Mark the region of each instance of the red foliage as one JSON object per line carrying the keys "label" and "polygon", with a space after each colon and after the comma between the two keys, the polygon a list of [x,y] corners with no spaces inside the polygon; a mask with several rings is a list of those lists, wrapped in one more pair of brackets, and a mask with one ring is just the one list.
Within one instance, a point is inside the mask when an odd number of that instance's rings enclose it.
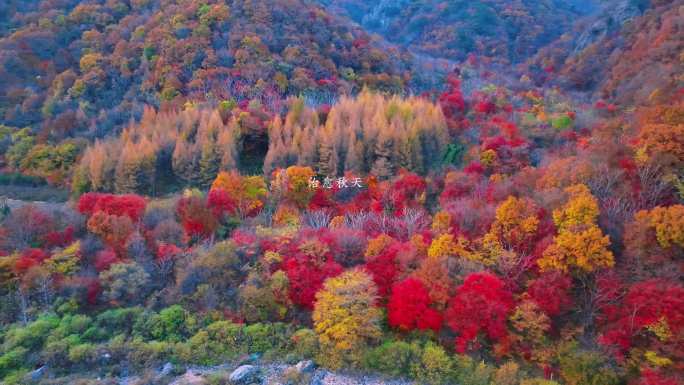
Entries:
{"label": "red foliage", "polygon": [[397,267],[396,258],[399,245],[388,247],[381,253],[373,258],[365,264],[365,270],[371,274],[378,289],[378,293],[381,298],[388,296],[398,271]]}
{"label": "red foliage", "polygon": [[482,100],[482,101],[477,102],[474,107],[475,111],[481,114],[490,114],[494,113],[496,109],[496,105],[495,104],[491,102],[486,100]]}
{"label": "red foliage", "polygon": [[94,279],[88,283],[86,291],[86,296],[87,302],[91,305],[95,305],[102,290],[100,283],[98,279]]}
{"label": "red foliage", "polygon": [[331,194],[328,189],[316,189],[316,190],[311,199],[308,206],[310,210],[316,210],[328,208],[335,208],[335,203],[332,199]]}
{"label": "red foliage", "polygon": [[31,267],[40,265],[40,264],[51,256],[41,249],[31,248],[23,251],[23,252],[19,258],[15,263],[14,269],[17,274],[22,274],[29,270]]}
{"label": "red foliage", "polygon": [[94,213],[100,211],[110,215],[123,216],[128,216],[134,222],[138,222],[144,213],[146,206],[146,201],[143,197],[133,194],[121,195],[94,193],[86,193],[81,196],[77,205],[78,212],[90,217]]}
{"label": "red foliage", "polygon": [[426,330],[430,329],[436,331],[441,328],[442,318],[440,313],[429,307],[430,303],[430,299],[428,291],[420,280],[410,278],[394,285],[390,299],[387,306],[388,314],[388,321],[390,326],[398,328],[404,331],[410,331],[415,329]]}
{"label": "red foliage", "polygon": [[544,274],[530,283],[526,292],[533,301],[550,317],[557,316],[569,308],[572,304],[572,300],[570,293],[572,282],[570,278],[560,273],[553,272]]}
{"label": "red foliage", "polygon": [[664,320],[671,333],[676,336],[684,332],[684,286],[678,283],[657,279],[653,279],[632,285],[621,303],[617,303],[607,307],[604,311],[608,324],[607,329],[600,340],[603,344],[617,347],[619,355],[626,352],[636,343],[638,335],[642,335],[645,327],[656,324]]}
{"label": "red foliage", "polygon": [[44,238],[45,247],[49,248],[56,247],[64,247],[70,244],[74,241],[74,229],[72,225],[65,227],[64,231],[54,231],[47,234]]}
{"label": "red foliage", "polygon": [[447,79],[448,89],[439,96],[439,103],[452,131],[460,125],[458,121],[463,119],[465,108],[465,103],[461,89],[461,81],[454,75],[450,75]]}
{"label": "red foliage", "polygon": [[496,341],[503,340],[507,337],[506,323],[509,314],[514,306],[514,302],[511,293],[505,289],[503,281],[495,275],[488,273],[474,273],[467,276],[463,284],[457,288],[456,294],[451,300],[445,316],[448,326],[460,335],[456,338],[456,350],[461,353],[466,351],[469,343],[475,342],[479,333],[484,332],[490,340]]}
{"label": "red foliage", "polygon": [[115,251],[110,249],[106,249],[98,252],[94,262],[94,266],[97,271],[100,272],[107,270],[114,264],[120,261]]}
{"label": "red foliage", "polygon": [[290,284],[288,294],[291,301],[295,304],[312,311],[314,304],[316,292],[321,288],[325,279],[339,275],[343,271],[343,267],[329,258],[327,261],[318,263],[307,256],[301,254],[294,257],[287,258],[284,264],[284,268]]}
{"label": "red foliage", "polygon": [[234,214],[237,208],[235,200],[231,197],[229,193],[223,189],[219,188],[216,188],[209,191],[207,202],[208,207],[210,208],[215,217],[219,219],[223,217],[224,214]]}
{"label": "red foliage", "polygon": [[204,200],[198,197],[184,197],[179,200],[176,208],[178,216],[187,236],[192,239],[199,239],[206,238],[212,235],[218,226],[218,224],[212,212],[207,205]]}
{"label": "red foliage", "polygon": [[478,162],[472,162],[465,167],[464,167],[463,171],[468,174],[471,174],[480,175],[484,173],[484,167]]}
{"label": "red foliage", "polygon": [[89,192],[81,195],[77,204],[77,209],[80,213],[84,215],[89,216],[93,214],[95,210],[95,206],[103,194],[99,193]]}
{"label": "red foliage", "polygon": [[642,376],[636,384],[637,385],[682,385],[676,378],[667,377],[658,371],[649,369],[642,369]]}
{"label": "red foliage", "polygon": [[167,244],[163,243],[158,246],[156,255],[158,261],[165,261],[174,259],[177,256],[182,253],[182,249],[173,244]]}

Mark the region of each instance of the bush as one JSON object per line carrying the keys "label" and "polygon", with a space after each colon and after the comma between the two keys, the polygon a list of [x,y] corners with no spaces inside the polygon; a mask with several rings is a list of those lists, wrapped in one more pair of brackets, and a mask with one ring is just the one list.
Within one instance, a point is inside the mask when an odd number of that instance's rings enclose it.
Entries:
{"label": "bush", "polygon": [[96,350],[95,346],[89,343],[85,343],[83,344],[79,344],[71,347],[68,352],[68,358],[70,362],[77,365],[80,364],[87,364],[94,361],[96,354]]}
{"label": "bush", "polygon": [[379,346],[374,348],[367,353],[365,359],[365,365],[368,369],[372,370],[395,377],[408,376],[411,370],[411,364],[421,358],[422,354],[420,347],[417,343],[410,344],[403,341],[388,341]]}
{"label": "bush", "polygon": [[217,344],[211,341],[206,330],[200,330],[185,343],[193,354],[184,358],[187,362],[197,364],[209,366],[217,364],[221,359],[221,352],[220,345],[216,346]]}
{"label": "bush", "polygon": [[453,361],[442,347],[431,342],[428,342],[418,358],[411,366],[410,373],[412,378],[421,383],[431,385],[438,385],[451,383],[453,376]]}
{"label": "bush", "polygon": [[139,339],[134,339],[128,343],[128,348],[127,361],[129,362],[138,368],[148,368],[161,362],[171,355],[174,345],[173,345],[166,342],[156,341],[145,342]]}
{"label": "bush", "polygon": [[520,380],[520,376],[519,365],[513,361],[509,361],[504,364],[498,368],[495,372],[493,376],[492,383],[498,385],[518,385]]}
{"label": "bush", "polygon": [[40,352],[41,360],[47,363],[48,365],[56,367],[66,367],[69,360],[69,355],[70,349],[74,346],[81,344],[80,338],[76,335],[71,335],[65,338],[48,342]]}
{"label": "bush", "polygon": [[217,321],[199,331],[187,341],[182,348],[188,350],[183,352],[182,360],[185,362],[191,362],[204,365],[214,365],[226,360],[234,358],[248,349],[245,339],[245,334],[242,326],[226,321]]}
{"label": "bush", "polygon": [[240,353],[244,337],[242,331],[242,327],[229,321],[217,321],[207,326],[205,329],[209,336],[210,340],[215,342],[221,346],[222,353],[230,356],[237,355]]}
{"label": "bush", "polygon": [[311,383],[311,374],[309,373],[302,372],[293,367],[285,369],[281,375],[279,382],[286,385],[307,385]]}
{"label": "bush", "polygon": [[16,370],[21,368],[23,363],[24,363],[24,359],[28,352],[26,348],[22,347],[18,347],[0,356],[0,378],[4,378]]}
{"label": "bush", "polygon": [[118,263],[114,264],[107,270],[100,273],[100,279],[103,289],[103,296],[108,300],[116,303],[131,304],[141,301],[145,296],[146,289],[149,283],[150,277],[148,273],[138,264],[134,262],[128,263]]}
{"label": "bush", "polygon": [[73,334],[82,335],[90,326],[92,322],[91,318],[85,315],[65,315],[60,321],[60,323],[58,327],[52,331],[48,339],[60,339]]}
{"label": "bush", "polygon": [[474,361],[471,357],[465,356],[458,356],[455,362],[455,374],[458,383],[462,385],[489,385],[494,369],[488,366],[482,361],[478,363]]}
{"label": "bush", "polygon": [[6,350],[10,350],[16,347],[22,347],[32,351],[40,349],[43,345],[45,340],[54,328],[55,329],[59,324],[61,319],[53,315],[47,315],[39,318],[25,327],[14,327],[7,332],[4,345]]}
{"label": "bush", "polygon": [[314,331],[310,329],[304,328],[298,330],[291,336],[290,340],[293,346],[292,352],[295,356],[294,358],[297,360],[312,359],[319,353],[318,337]]}
{"label": "bush", "polygon": [[195,328],[196,320],[186,311],[179,305],[174,305],[161,311],[152,321],[152,325],[151,334],[153,338],[160,340],[172,342],[178,342],[184,340],[191,335],[191,331]]}
{"label": "bush", "polygon": [[285,329],[284,324],[279,323],[273,324],[266,324],[258,323],[244,327],[244,332],[248,350],[251,353],[264,353],[271,350],[280,350],[286,345]]}
{"label": "bush", "polygon": [[133,307],[129,308],[124,308],[107,310],[97,316],[96,321],[98,327],[102,328],[113,334],[117,334],[122,333],[131,334],[133,327],[137,320],[143,316],[143,309],[139,307]]}
{"label": "bush", "polygon": [[568,385],[610,385],[619,383],[617,375],[606,363],[600,354],[595,352],[580,351],[574,346],[564,348],[560,355],[560,372],[561,376]]}

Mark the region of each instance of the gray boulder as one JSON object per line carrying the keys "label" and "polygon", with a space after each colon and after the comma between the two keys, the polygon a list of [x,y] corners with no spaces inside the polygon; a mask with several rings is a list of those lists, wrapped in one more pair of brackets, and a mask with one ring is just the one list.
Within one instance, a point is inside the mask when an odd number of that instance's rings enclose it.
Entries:
{"label": "gray boulder", "polygon": [[230,383],[234,385],[247,385],[262,384],[263,380],[261,370],[255,366],[251,365],[242,365],[236,369],[230,374],[229,379]]}
{"label": "gray boulder", "polygon": [[295,370],[300,373],[310,373],[314,371],[315,369],[315,365],[313,361],[311,360],[303,360],[305,361],[301,361],[295,365]]}

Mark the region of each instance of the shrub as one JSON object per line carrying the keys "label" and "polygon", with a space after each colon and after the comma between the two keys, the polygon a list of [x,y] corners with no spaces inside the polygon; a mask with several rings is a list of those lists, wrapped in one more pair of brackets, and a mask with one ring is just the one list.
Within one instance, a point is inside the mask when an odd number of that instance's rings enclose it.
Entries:
{"label": "shrub", "polygon": [[280,323],[270,324],[257,323],[244,328],[244,333],[249,353],[264,353],[268,351],[276,351],[281,349],[286,346],[287,342],[285,324]]}
{"label": "shrub", "polygon": [[293,346],[293,352],[296,359],[311,359],[315,357],[319,350],[318,342],[318,338],[314,331],[310,329],[304,328],[298,330],[291,336],[290,340]]}
{"label": "shrub", "polygon": [[148,368],[161,362],[169,357],[173,349],[173,345],[166,342],[158,341],[153,341],[145,342],[138,338],[136,338],[127,343],[127,353],[126,360],[139,369]]}
{"label": "shrub", "polygon": [[27,348],[20,347],[11,350],[0,356],[0,378],[4,378],[17,369],[21,368],[23,363],[24,363],[24,359],[28,352]]}
{"label": "shrub", "polygon": [[6,335],[4,345],[6,351],[12,350],[17,347],[22,347],[32,351],[38,350],[42,347],[45,340],[54,328],[55,329],[59,324],[60,320],[55,316],[51,315],[47,315],[39,318],[25,327],[16,327],[9,330]]}
{"label": "shrub", "polygon": [[241,350],[244,338],[241,326],[228,321],[218,321],[209,325],[205,328],[211,341],[215,341],[221,348],[221,354],[232,356],[237,355]]}
{"label": "shrub", "polygon": [[411,364],[421,358],[422,354],[420,347],[415,343],[411,344],[403,341],[387,341],[379,346],[374,348],[367,353],[365,359],[365,366],[369,369],[395,377],[406,376],[410,375]]}
{"label": "shrub", "polygon": [[89,343],[83,343],[85,344],[80,344],[70,347],[68,353],[68,358],[71,363],[76,364],[87,364],[91,362],[95,356],[95,346]]}
{"label": "shrub", "polygon": [[442,347],[429,341],[425,346],[418,359],[413,362],[410,369],[410,374],[417,382],[429,385],[439,385],[452,383],[454,363],[447,353]]}
{"label": "shrub", "polygon": [[196,322],[194,317],[193,317],[179,305],[174,305],[163,310],[152,319],[152,326],[150,331],[153,338],[160,340],[172,342],[178,342],[183,340],[190,336],[191,332]]}
{"label": "shrub", "polygon": [[138,264],[134,262],[128,263],[117,263],[111,266],[108,270],[104,271],[100,274],[100,279],[104,290],[103,295],[106,299],[116,304],[129,304],[139,302],[145,298],[145,290],[149,282],[149,274]]}
{"label": "shrub", "polygon": [[608,366],[600,354],[596,352],[580,351],[574,346],[563,348],[559,360],[561,376],[568,385],[610,385],[619,383],[616,373]]}
{"label": "shrub", "polygon": [[482,361],[478,363],[468,356],[458,356],[455,362],[455,375],[458,383],[462,385],[489,385],[493,372],[493,368],[488,366]]}
{"label": "shrub", "polygon": [[495,371],[493,376],[492,383],[498,385],[518,385],[520,380],[519,365],[513,361],[509,361],[504,364]]}
{"label": "shrub", "polygon": [[131,307],[129,308],[111,309],[99,314],[96,318],[96,324],[101,328],[112,334],[117,334],[121,333],[132,334],[133,326],[136,322],[136,320],[142,317],[144,313],[142,308],[138,307]]}

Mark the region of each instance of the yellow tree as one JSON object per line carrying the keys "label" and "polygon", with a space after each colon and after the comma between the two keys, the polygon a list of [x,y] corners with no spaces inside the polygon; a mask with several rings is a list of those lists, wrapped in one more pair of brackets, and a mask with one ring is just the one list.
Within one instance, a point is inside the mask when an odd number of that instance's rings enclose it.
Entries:
{"label": "yellow tree", "polygon": [[583,273],[589,273],[602,268],[611,268],[614,264],[614,258],[612,252],[608,249],[610,242],[608,236],[604,236],[601,230],[596,223],[599,213],[598,203],[586,186],[581,184],[569,187],[565,190],[569,195],[569,200],[562,208],[553,211],[553,218],[559,234],[554,238],[554,243],[549,246],[538,261],[539,267],[543,270],[558,270],[566,272]]}
{"label": "yellow tree", "polygon": [[524,247],[532,243],[532,238],[535,236],[539,223],[533,203],[524,199],[519,199],[513,196],[509,196],[506,200],[499,205],[496,211],[496,215],[495,220],[490,229],[489,234],[494,239],[505,249],[512,249],[522,253]]}
{"label": "yellow tree", "polygon": [[371,276],[360,269],[354,269],[325,281],[323,288],[316,295],[316,301],[313,314],[314,327],[319,339],[320,347],[320,361],[323,365],[333,369],[358,366],[368,344],[377,340],[381,337],[380,318],[380,309],[376,306],[377,290]]}

